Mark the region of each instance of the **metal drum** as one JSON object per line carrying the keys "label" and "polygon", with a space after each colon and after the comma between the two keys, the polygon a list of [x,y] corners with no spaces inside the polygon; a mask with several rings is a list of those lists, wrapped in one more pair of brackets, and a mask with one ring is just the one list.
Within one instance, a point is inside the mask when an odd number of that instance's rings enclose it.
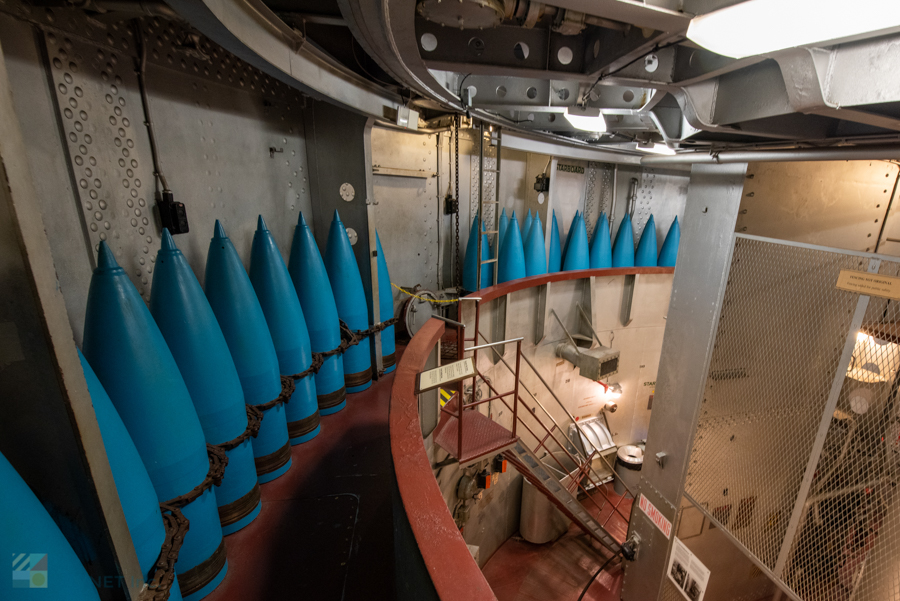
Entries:
{"label": "metal drum", "polygon": [[[523,538],[531,543],[542,544],[555,540],[567,531],[571,522],[544,494],[526,480],[523,480],[522,499],[522,504],[520,516],[520,532]],[[571,490],[577,486],[573,481],[572,473],[577,470],[577,466],[571,461],[566,453],[559,451],[552,453],[554,458],[547,457],[543,458],[542,462],[547,470],[557,476],[563,486]]]}
{"label": "metal drum", "polygon": [[615,481],[614,488],[616,494],[625,495],[626,489],[623,480],[631,490],[636,490],[640,480],[640,472],[642,468],[644,451],[639,445],[625,445],[618,449],[615,465],[615,469],[617,477]]}

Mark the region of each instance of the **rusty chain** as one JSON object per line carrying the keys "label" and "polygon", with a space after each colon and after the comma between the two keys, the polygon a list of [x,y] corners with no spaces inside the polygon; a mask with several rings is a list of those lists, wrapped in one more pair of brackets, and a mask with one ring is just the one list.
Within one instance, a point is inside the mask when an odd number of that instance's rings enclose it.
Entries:
{"label": "rusty chain", "polygon": [[293,378],[288,376],[281,376],[281,383],[282,387],[281,392],[275,399],[263,404],[254,405],[254,407],[263,412],[264,412],[274,407],[279,404],[289,402],[295,390],[295,383]]}
{"label": "rusty chain", "polygon": [[243,433],[237,437],[229,441],[216,445],[220,448],[225,451],[231,450],[237,447],[250,437],[257,437],[263,416],[262,411],[255,406],[251,405],[245,405],[248,421],[247,427]]}
{"label": "rusty chain", "polygon": [[223,448],[217,445],[206,444],[209,464],[209,470],[204,480],[190,491],[160,504],[166,535],[147,588],[141,595],[141,601],[166,601],[169,597],[171,588],[175,579],[175,565],[185,536],[189,528],[189,521],[180,510],[198,498],[209,488],[220,485],[228,459]]}
{"label": "rusty chain", "polygon": [[228,463],[228,459],[223,449],[216,445],[206,444],[210,467],[206,477],[201,483],[196,486],[189,492],[164,502],[162,505],[172,506],[180,509],[198,498],[208,489],[214,485],[219,486],[223,477],[225,468]]}
{"label": "rusty chain", "polygon": [[251,437],[257,436],[266,410],[290,400],[295,390],[295,382],[319,370],[327,357],[342,353],[351,346],[356,345],[366,337],[394,325],[399,322],[399,317],[394,317],[368,329],[353,331],[344,322],[340,322],[342,340],[340,345],[330,351],[312,354],[312,365],[302,372],[289,376],[281,376],[282,390],[278,397],[264,404],[245,406],[248,424],[244,432],[236,438],[218,445],[206,444],[210,468],[204,481],[185,494],[160,503],[166,534],[161,550],[147,588],[141,594],[140,601],[165,601],[169,599],[171,588],[175,580],[175,565],[185,536],[189,528],[189,521],[179,510],[198,498],[209,488],[220,485],[228,462],[227,451],[235,448]]}
{"label": "rusty chain", "polygon": [[140,601],[168,601],[171,588],[175,581],[175,564],[186,534],[189,529],[189,521],[182,513],[179,508],[165,504],[160,504],[165,530],[165,536],[160,553],[149,581],[148,586],[140,595]]}
{"label": "rusty chain", "polygon": [[340,320],[341,342],[336,348],[328,351],[312,353],[312,363],[310,367],[303,371],[288,377],[296,381],[301,379],[311,374],[317,373],[328,357],[345,352],[349,347],[357,345],[365,338],[375,333],[380,332],[398,323],[400,319],[399,317],[395,317],[380,323],[365,330],[351,330],[347,324]]}

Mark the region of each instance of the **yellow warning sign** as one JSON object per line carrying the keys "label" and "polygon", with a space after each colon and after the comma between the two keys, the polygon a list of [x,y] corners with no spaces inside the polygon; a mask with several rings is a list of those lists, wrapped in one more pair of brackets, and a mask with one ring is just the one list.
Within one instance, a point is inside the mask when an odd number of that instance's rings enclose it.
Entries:
{"label": "yellow warning sign", "polygon": [[900,278],[851,270],[841,270],[836,285],[838,289],[895,300],[900,300]]}
{"label": "yellow warning sign", "polygon": [[441,388],[439,389],[440,397],[440,406],[442,407],[446,405],[451,399],[453,395],[453,392]]}

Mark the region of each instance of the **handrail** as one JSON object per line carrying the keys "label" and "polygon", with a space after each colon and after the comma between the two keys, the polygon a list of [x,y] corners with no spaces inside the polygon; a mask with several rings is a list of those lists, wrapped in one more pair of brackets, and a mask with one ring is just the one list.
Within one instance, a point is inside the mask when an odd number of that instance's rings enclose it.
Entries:
{"label": "handrail", "polygon": [[[523,420],[522,424],[526,429],[538,442],[538,447],[542,447],[549,453],[549,449],[545,444],[548,437],[552,439],[556,444],[580,470],[585,465],[587,470],[584,475],[597,491],[599,491],[606,501],[611,501],[606,493],[599,488],[599,484],[603,481],[590,464],[590,460],[593,456],[592,452],[587,459],[584,459],[582,454],[577,450],[577,448],[568,437],[555,419],[537,398],[534,394],[522,385],[522,386],[544,413],[554,424],[553,428],[548,428],[534,412],[533,415],[535,422],[545,430],[548,434],[542,439],[538,439],[537,435]],[[597,507],[598,511],[602,511],[602,507],[588,494],[587,490],[576,481],[577,488],[581,489],[593,504]],[[565,441],[571,446],[575,456],[573,456],[562,442],[553,435],[553,430],[558,431]],[[600,458],[604,461],[614,477],[618,477],[611,465],[601,453],[597,453]],[[626,523],[631,520],[618,510],[618,503],[612,507],[614,512],[619,514]],[[550,453],[551,458],[565,471],[565,468],[557,457]],[[484,380],[488,387],[492,392],[496,392],[490,382]],[[506,362],[504,358],[500,356],[501,360],[506,367],[511,370],[510,366]],[[633,491],[626,486],[627,491],[634,497]],[[533,365],[529,364],[534,372],[540,377]],[[563,405],[560,403],[566,414],[570,415]],[[556,398],[555,394],[552,390],[548,388],[551,394]],[[518,354],[528,362],[527,358],[520,353]],[[477,333],[483,338],[485,338],[481,332]],[[500,401],[506,404],[505,400],[501,398]],[[578,424],[579,432],[583,432]],[[578,422],[572,418],[574,424]],[[607,520],[612,516],[612,512]],[[593,474],[594,478],[589,475]],[[596,477],[596,482],[593,481]]]}
{"label": "handrail", "polygon": [[[589,501],[597,508],[598,512],[602,511],[603,506],[597,504],[596,500],[588,493],[587,489],[583,486],[578,478],[573,478],[577,488],[581,490]],[[561,445],[557,439],[553,438],[557,444],[573,463],[578,463],[563,445]],[[522,426],[537,440],[537,435],[522,419]],[[560,460],[550,452],[550,457],[564,470],[566,469]],[[545,429],[548,433],[548,435],[553,433],[539,419],[535,419],[536,423]],[[591,481],[596,490],[600,491],[606,500],[609,501],[608,496],[600,490],[599,483],[595,483]],[[549,452],[549,449],[543,441],[538,444],[538,448],[542,447]],[[487,381],[485,381],[489,389],[495,392],[491,383]],[[514,408],[510,408],[504,399],[500,401],[515,413]],[[618,553],[618,549],[610,546],[610,550]],[[620,516],[628,523],[629,519],[624,516]],[[613,509],[621,515],[618,511],[618,504]],[[586,533],[591,534],[589,530],[585,530]],[[516,420],[514,415],[513,421],[515,424]],[[597,519],[599,520],[599,512]],[[606,519],[608,520],[611,515]]]}
{"label": "handrail", "polygon": [[[595,277],[608,277],[624,275],[674,274],[675,267],[630,267],[626,268],[593,269],[569,271],[564,271],[541,275],[525,277],[498,284],[482,289],[475,293],[482,302],[487,302],[514,292],[549,283]],[[473,295],[462,297],[461,300],[474,300]]]}
{"label": "handrail", "polygon": [[393,383],[389,418],[391,451],[400,499],[430,578],[441,601],[496,601],[496,597],[473,558],[451,515],[435,478],[425,450],[420,423],[416,385],[417,374],[422,371],[431,352],[444,332],[444,323],[431,318],[413,337],[400,358]]}
{"label": "handrail", "polygon": [[[565,271],[521,278],[488,287],[460,299],[487,302],[511,293],[550,283],[596,277],[611,277],[625,275],[674,274],[675,267],[629,267],[627,268],[614,268]],[[571,420],[584,437],[584,432],[580,425],[563,404],[529,359],[523,355],[525,361]],[[477,344],[479,336],[487,342],[491,342],[479,331],[479,313],[476,309],[475,334],[471,340]],[[562,430],[549,413],[529,390],[521,385],[532,398],[551,419],[562,433]],[[599,454],[616,479],[618,477],[606,458]],[[633,498],[634,492],[623,480],[622,483]],[[501,355],[492,348],[493,352],[499,356],[507,368],[511,369]],[[591,323],[591,330],[598,342],[602,345]],[[583,318],[584,312],[579,305]],[[551,310],[558,321],[558,316]]]}
{"label": "handrail", "polygon": [[[565,406],[537,369],[524,354],[522,357],[526,363],[537,376],[546,389],[575,426],[584,439],[588,439],[587,435],[578,421]],[[522,388],[530,395],[532,399],[550,419],[561,433],[565,439],[572,447],[581,460],[582,454],[577,450],[577,446],[565,433],[561,427],[552,415],[526,386],[522,383]],[[614,478],[619,479],[630,495],[635,498],[634,491],[616,473],[613,467],[609,462],[599,451],[598,455],[610,470]],[[512,369],[506,361],[505,358],[497,353],[500,360],[508,370],[512,371]],[[482,332],[478,332],[478,335],[487,340]],[[594,468],[590,468],[592,472]]]}

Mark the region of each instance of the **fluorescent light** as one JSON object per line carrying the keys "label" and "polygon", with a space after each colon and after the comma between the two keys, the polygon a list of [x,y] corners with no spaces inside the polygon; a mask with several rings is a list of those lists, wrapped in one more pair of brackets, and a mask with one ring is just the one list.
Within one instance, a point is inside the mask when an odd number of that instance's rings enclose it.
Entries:
{"label": "fluorescent light", "polygon": [[576,107],[567,107],[565,116],[571,125],[577,129],[586,131],[602,133],[608,131],[605,120],[599,109],[587,109]]}
{"label": "fluorescent light", "polygon": [[821,45],[885,34],[900,30],[900,3],[895,0],[855,0],[849,3],[844,0],[749,0],[692,19],[686,35],[690,40],[711,51],[728,57],[739,58],[769,53],[798,46]]}
{"label": "fluorescent light", "polygon": [[675,155],[676,151],[662,143],[644,144],[638,143],[637,149],[641,151],[653,154],[668,155]]}

